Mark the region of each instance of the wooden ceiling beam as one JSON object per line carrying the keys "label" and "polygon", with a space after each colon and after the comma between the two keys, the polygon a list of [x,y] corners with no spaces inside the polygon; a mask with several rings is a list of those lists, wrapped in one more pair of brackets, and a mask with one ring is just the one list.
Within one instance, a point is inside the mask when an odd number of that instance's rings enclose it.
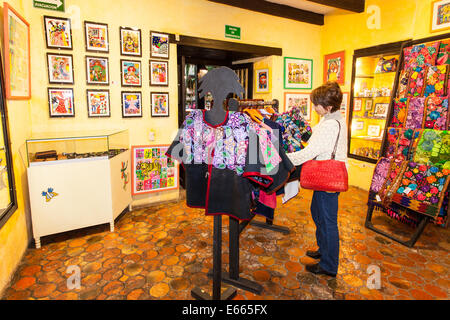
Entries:
{"label": "wooden ceiling beam", "polygon": [[352,12],[361,13],[365,11],[365,0],[307,0],[307,1],[335,8],[347,10]]}

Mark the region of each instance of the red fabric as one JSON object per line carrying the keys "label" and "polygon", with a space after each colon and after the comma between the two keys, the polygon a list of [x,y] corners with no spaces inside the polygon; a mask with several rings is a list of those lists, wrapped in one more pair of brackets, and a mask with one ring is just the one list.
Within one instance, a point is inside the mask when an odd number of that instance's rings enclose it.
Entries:
{"label": "red fabric", "polygon": [[259,196],[259,200],[260,202],[268,207],[275,209],[277,204],[276,195],[276,193],[268,194],[266,193],[262,190],[260,190]]}

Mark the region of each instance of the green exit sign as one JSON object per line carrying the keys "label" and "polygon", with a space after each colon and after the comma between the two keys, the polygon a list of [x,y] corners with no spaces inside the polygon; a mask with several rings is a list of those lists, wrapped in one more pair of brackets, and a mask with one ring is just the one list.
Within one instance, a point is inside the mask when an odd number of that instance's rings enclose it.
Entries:
{"label": "green exit sign", "polygon": [[225,37],[230,38],[237,39],[241,39],[241,28],[239,27],[231,26],[229,25],[225,25]]}
{"label": "green exit sign", "polygon": [[57,11],[63,12],[65,11],[65,7],[64,0],[33,0],[33,6],[37,8],[47,9]]}

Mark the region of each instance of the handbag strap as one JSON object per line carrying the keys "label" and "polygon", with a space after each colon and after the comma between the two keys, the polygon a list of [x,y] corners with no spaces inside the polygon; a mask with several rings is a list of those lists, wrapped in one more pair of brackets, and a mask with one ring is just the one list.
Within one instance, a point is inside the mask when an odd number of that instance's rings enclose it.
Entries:
{"label": "handbag strap", "polygon": [[337,152],[337,147],[340,135],[341,129],[341,125],[339,121],[337,120],[336,120],[339,126],[339,131],[337,136],[336,141],[333,152],[331,157],[334,161],[335,160],[336,150]]}

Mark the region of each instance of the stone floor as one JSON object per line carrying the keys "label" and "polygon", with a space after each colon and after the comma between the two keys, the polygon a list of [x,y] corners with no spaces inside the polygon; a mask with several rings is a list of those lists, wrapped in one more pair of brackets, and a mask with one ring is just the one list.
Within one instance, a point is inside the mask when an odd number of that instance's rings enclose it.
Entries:
{"label": "stone floor", "polygon": [[[109,225],[93,227],[52,236],[42,237],[42,249],[28,249],[2,299],[191,299],[190,290],[197,286],[211,293],[213,283],[206,273],[212,266],[212,217],[204,217],[203,210],[187,208],[184,201],[126,212],[117,219],[115,232],[109,232]],[[242,232],[240,240],[241,277],[258,282],[264,289],[262,294],[258,295],[238,289],[236,299],[246,300],[261,299],[386,299],[450,299],[450,257],[449,230],[429,224],[414,248],[409,248],[388,239],[364,227],[367,192],[354,188],[340,196],[339,226],[341,243],[339,272],[336,278],[314,275],[307,272],[304,265],[316,262],[305,255],[306,250],[315,248],[315,228],[308,209],[312,193],[304,190],[294,199],[284,205],[279,202],[274,223],[291,228],[291,234],[287,235],[250,226]],[[373,219],[374,225],[406,237],[414,230],[377,212]],[[378,266],[381,271],[381,289],[368,289],[369,266]],[[69,289],[67,281],[73,271],[69,266],[78,266],[81,271],[81,288]],[[228,218],[223,218],[223,263],[227,268],[228,258]]]}

